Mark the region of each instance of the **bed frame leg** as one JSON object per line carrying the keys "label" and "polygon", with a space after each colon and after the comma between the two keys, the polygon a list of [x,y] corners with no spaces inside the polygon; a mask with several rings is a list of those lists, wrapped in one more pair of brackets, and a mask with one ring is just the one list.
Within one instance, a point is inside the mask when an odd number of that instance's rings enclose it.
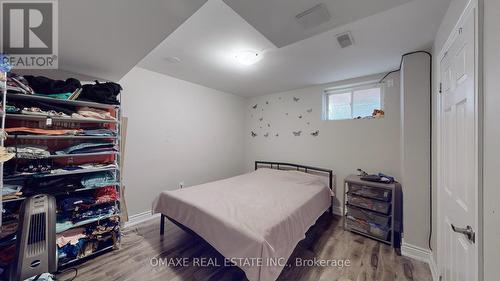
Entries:
{"label": "bed frame leg", "polygon": [[160,222],[160,235],[163,235],[164,234],[165,226],[165,217],[162,213],[161,215]]}

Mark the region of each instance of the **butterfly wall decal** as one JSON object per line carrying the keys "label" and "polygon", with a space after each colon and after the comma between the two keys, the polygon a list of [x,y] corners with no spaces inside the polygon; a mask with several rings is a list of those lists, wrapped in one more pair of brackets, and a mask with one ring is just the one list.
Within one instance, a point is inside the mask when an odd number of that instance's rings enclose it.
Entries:
{"label": "butterfly wall decal", "polygon": [[302,115],[298,115],[298,118],[301,119],[302,119],[303,116]]}
{"label": "butterfly wall decal", "polygon": [[253,109],[257,109],[258,104],[256,104],[252,106]]}
{"label": "butterfly wall decal", "polygon": [[253,131],[251,131],[251,136],[253,137],[257,137],[258,135]]}
{"label": "butterfly wall decal", "polygon": [[317,131],[311,133],[311,135],[315,137],[319,136],[319,130],[315,130]]}
{"label": "butterfly wall decal", "polygon": [[292,132],[294,136],[301,136],[302,131],[294,131]]}
{"label": "butterfly wall decal", "polygon": [[269,135],[269,133],[265,133],[263,136],[267,138]]}
{"label": "butterfly wall decal", "polygon": [[263,121],[263,117],[262,117],[258,119],[260,120],[258,121]]}
{"label": "butterfly wall decal", "polygon": [[298,102],[300,99],[301,98],[293,97],[293,100],[296,102]]}
{"label": "butterfly wall decal", "polygon": [[312,111],[312,108],[305,110],[309,113],[313,112]]}

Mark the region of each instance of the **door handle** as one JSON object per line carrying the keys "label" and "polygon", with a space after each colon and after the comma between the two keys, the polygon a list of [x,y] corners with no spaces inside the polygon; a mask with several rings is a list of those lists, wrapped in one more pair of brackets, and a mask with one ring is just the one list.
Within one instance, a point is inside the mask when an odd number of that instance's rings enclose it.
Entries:
{"label": "door handle", "polygon": [[451,223],[451,227],[454,232],[463,234],[464,235],[468,238],[467,239],[473,243],[475,243],[475,233],[472,227],[468,225],[464,228],[457,227],[452,224]]}

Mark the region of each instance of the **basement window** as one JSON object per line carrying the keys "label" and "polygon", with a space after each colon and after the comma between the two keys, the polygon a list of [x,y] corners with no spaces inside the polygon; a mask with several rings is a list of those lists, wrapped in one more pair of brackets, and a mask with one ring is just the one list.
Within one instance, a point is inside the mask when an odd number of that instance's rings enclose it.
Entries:
{"label": "basement window", "polygon": [[337,120],[360,119],[380,118],[384,116],[383,107],[383,89],[380,84],[370,84],[368,85],[349,87],[339,87],[325,90],[323,115],[325,120]]}

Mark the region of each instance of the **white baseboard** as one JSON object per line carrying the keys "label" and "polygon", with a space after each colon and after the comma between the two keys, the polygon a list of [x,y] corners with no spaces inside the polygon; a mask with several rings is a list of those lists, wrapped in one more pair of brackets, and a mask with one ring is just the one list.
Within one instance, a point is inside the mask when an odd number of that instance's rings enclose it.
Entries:
{"label": "white baseboard", "polygon": [[340,206],[333,206],[333,214],[338,216],[342,216],[342,212],[343,208]]}
{"label": "white baseboard", "polygon": [[430,258],[429,265],[433,279],[434,281],[438,281],[439,280],[439,276],[438,272],[437,263],[434,258],[434,256],[431,252]]}
{"label": "white baseboard", "polygon": [[124,228],[130,227],[153,219],[158,218],[160,217],[160,213],[156,214],[153,215],[151,211],[146,211],[141,213],[129,216],[129,221],[125,223]]}
{"label": "white baseboard", "polygon": [[401,255],[420,261],[427,263],[429,265],[433,280],[435,281],[439,281],[437,266],[433,254],[430,250],[406,243],[403,240],[401,247]]}

